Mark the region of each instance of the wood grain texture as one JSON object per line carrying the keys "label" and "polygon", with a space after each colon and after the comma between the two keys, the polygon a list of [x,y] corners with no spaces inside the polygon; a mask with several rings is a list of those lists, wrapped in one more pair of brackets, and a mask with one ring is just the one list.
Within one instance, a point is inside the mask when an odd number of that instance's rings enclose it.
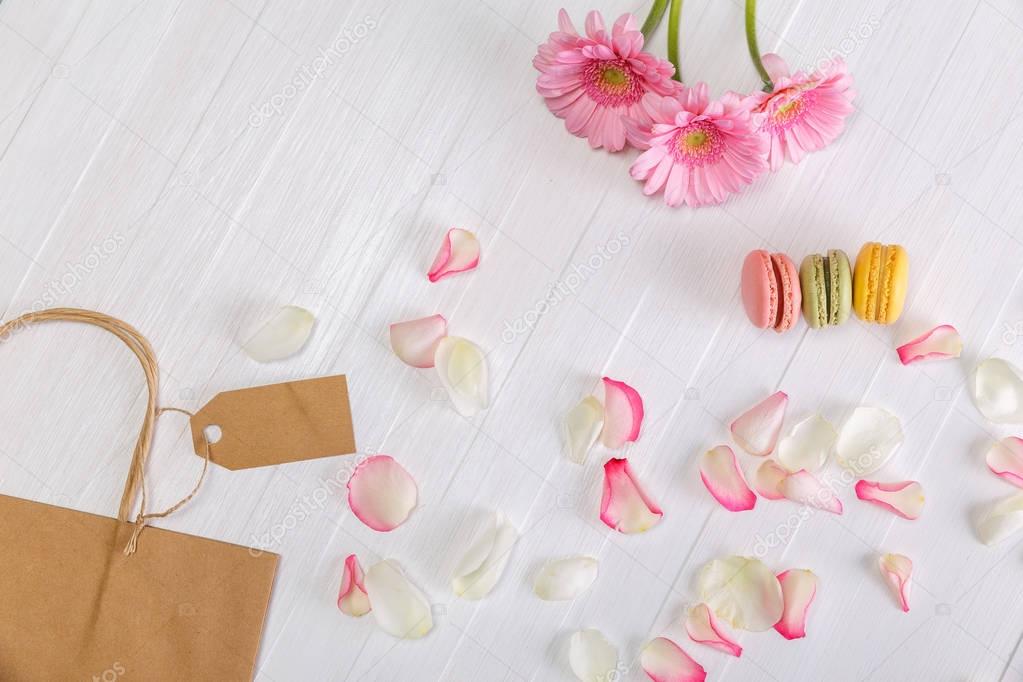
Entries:
{"label": "wood grain texture", "polygon": [[[985,502],[1011,492],[982,465],[986,442],[1013,432],[983,422],[963,388],[967,370],[979,358],[997,354],[1023,366],[1023,14],[1014,0],[761,1],[761,45],[804,67],[830,55],[844,55],[857,82],[856,110],[841,141],[718,208],[674,211],[642,195],[626,172],[634,153],[596,154],[548,113],[533,88],[532,54],[555,23],[556,6],[529,0],[433,0],[423,3],[311,0],[5,1],[0,11],[0,297],[7,316],[49,305],[91,307],[129,320],[149,336],[161,357],[163,403],[195,409],[222,390],[326,374],[347,373],[360,451],[396,455],[420,483],[421,508],[393,534],[375,534],[351,515],[342,491],[354,460],[340,458],[235,472],[215,469],[197,499],[160,526],[281,553],[257,680],[568,680],[567,637],[581,627],[599,627],[620,649],[626,680],[643,679],[635,659],[644,640],[667,633],[701,661],[715,681],[1023,680],[1023,556],[1018,542],[987,549],[975,539],[971,519]],[[929,498],[922,520],[911,524],[861,504],[847,490],[845,516],[814,514],[765,555],[772,568],[810,567],[822,580],[805,639],[787,643],[773,633],[744,635],[740,660],[688,643],[679,622],[701,564],[720,554],[748,553],[789,523],[794,505],[761,502],[753,513],[731,515],[715,505],[697,481],[695,455],[727,438],[727,422],[756,399],[780,387],[791,396],[790,419],[816,411],[839,423],[860,402],[885,406],[903,417],[906,444],[884,477],[920,479]],[[0,351],[1,492],[99,513],[113,512],[143,407],[143,381],[124,352],[96,331],[60,325],[14,336]],[[776,335],[751,329],[737,301],[738,266],[748,249],[765,247],[801,256],[836,246],[853,252],[867,239],[902,243],[911,255],[911,290],[905,317],[891,330],[850,323],[839,329]],[[614,536],[597,520],[603,452],[579,469],[561,455],[560,417],[604,375],[625,379],[642,391],[648,409],[642,438],[627,450],[634,468],[667,512],[658,529],[639,537]],[[452,411],[434,374],[402,366],[387,348],[387,323],[437,312],[487,351],[493,383],[491,409],[469,421]],[[355,551],[365,564],[395,558],[435,605],[436,630],[422,641],[400,642],[334,606],[344,558]],[[719,90],[757,87],[741,34],[742,2],[686,1],[682,72]],[[481,603],[455,600],[448,582],[458,556],[492,509],[501,509],[523,534],[499,587]],[[240,331],[284,304],[303,305],[319,315],[311,344],[286,362],[258,366],[239,351]],[[187,425],[168,416],[160,425],[152,465],[154,508],[174,502],[192,485],[202,462],[188,453]],[[573,603],[543,603],[531,596],[531,580],[544,561],[575,552],[600,558],[600,578]],[[892,347],[940,322],[956,324],[967,342],[963,362],[901,368]],[[430,285],[424,275],[445,230],[454,224],[477,231],[484,253],[478,271]],[[916,561],[918,579],[909,615],[897,611],[873,564],[875,555],[900,551]],[[604,15],[646,8],[611,0]],[[565,5],[579,23],[590,5],[572,0]],[[544,306],[558,284],[571,293]]]}

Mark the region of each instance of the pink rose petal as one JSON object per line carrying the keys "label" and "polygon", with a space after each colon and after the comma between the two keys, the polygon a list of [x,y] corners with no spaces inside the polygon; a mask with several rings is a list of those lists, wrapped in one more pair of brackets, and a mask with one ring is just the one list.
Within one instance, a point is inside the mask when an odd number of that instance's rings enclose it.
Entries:
{"label": "pink rose petal", "polygon": [[955,358],[960,357],[963,345],[960,335],[954,326],[948,325],[940,325],[922,335],[896,348],[901,364],[907,365],[918,361],[932,359]]}
{"label": "pink rose petal", "polygon": [[411,366],[419,368],[432,368],[435,364],[434,360],[437,347],[441,339],[447,335],[447,326],[446,319],[441,315],[437,314],[429,317],[391,324],[389,329],[390,343],[393,351],[402,361]]}
{"label": "pink rose petal", "polygon": [[695,642],[703,644],[736,657],[741,656],[742,647],[724,631],[724,627],[706,604],[701,603],[695,606],[688,611],[685,623],[685,628],[690,638]]}
{"label": "pink rose petal", "polygon": [[671,640],[663,637],[658,637],[646,644],[642,650],[640,660],[641,666],[648,677],[655,682],[703,682],[707,676],[704,668],[687,654],[684,650]]}
{"label": "pink rose petal", "polygon": [[663,515],[662,511],[644,492],[634,477],[627,459],[612,458],[604,464],[604,479],[600,518],[607,526],[619,532],[627,534],[644,532],[658,523]]}
{"label": "pink rose petal", "polygon": [[474,233],[458,228],[452,228],[447,233],[428,274],[430,282],[436,282],[446,277],[473,269],[478,265],[480,256],[480,245]]}
{"label": "pink rose petal", "polygon": [[417,504],[418,492],[416,482],[406,470],[391,457],[386,455],[374,455],[360,463],[347,484],[349,504],[353,512],[364,524],[376,531],[387,532],[401,525],[409,516]]}
{"label": "pink rose petal", "polygon": [[751,510],[755,506],[756,496],[750,489],[745,480],[734,453],[728,446],[720,445],[704,453],[700,459],[700,471],[701,479],[709,492],[724,508],[734,512]]}
{"label": "pink rose petal", "polygon": [[832,490],[807,471],[801,470],[787,476],[780,485],[780,489],[785,498],[798,503],[840,515],[843,513],[843,505]]}
{"label": "pink rose petal", "polygon": [[337,602],[338,608],[347,615],[355,617],[360,617],[370,611],[371,607],[364,584],[364,573],[355,554],[351,554],[346,559],[344,563],[343,575]]}
{"label": "pink rose petal", "polygon": [[753,486],[757,494],[767,499],[774,500],[785,498],[781,491],[781,485],[784,479],[789,475],[788,471],[773,460],[767,459],[756,470],[753,477]]}
{"label": "pink rose petal", "polygon": [[783,424],[788,398],[786,393],[778,391],[756,405],[733,421],[730,428],[734,439],[741,448],[752,455],[765,456],[773,451]]}
{"label": "pink rose petal", "polygon": [[986,463],[995,474],[1016,486],[1023,487],[1023,439],[1016,437],[1006,437],[992,446],[986,454]]}
{"label": "pink rose petal", "polygon": [[783,572],[777,576],[782,588],[784,605],[782,618],[774,627],[781,635],[790,640],[806,637],[805,629],[808,610],[815,597],[817,586],[817,578],[811,571],[803,569],[794,569]]}
{"label": "pink rose petal", "polygon": [[908,599],[911,591],[911,578],[913,563],[909,558],[899,554],[886,554],[879,558],[879,567],[884,578],[898,601],[900,608],[905,612],[909,611]]}
{"label": "pink rose petal", "polygon": [[855,486],[855,492],[858,498],[886,509],[905,519],[912,520],[918,519],[922,511],[925,499],[922,486],[917,481],[907,481],[887,483],[864,480],[859,480]]}
{"label": "pink rose petal", "polygon": [[605,392],[604,409],[604,424],[601,436],[601,442],[610,449],[620,449],[625,443],[634,441],[638,438],[644,414],[643,402],[638,392],[627,384],[603,376]]}

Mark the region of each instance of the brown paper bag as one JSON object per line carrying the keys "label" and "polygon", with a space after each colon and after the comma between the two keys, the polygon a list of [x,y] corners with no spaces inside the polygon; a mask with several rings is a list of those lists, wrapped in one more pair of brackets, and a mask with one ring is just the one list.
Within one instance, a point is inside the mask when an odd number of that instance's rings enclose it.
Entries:
{"label": "brown paper bag", "polygon": [[[3,682],[86,680],[138,680],[148,682],[203,680],[223,682],[252,679],[278,556],[236,545],[146,526],[148,520],[170,514],[191,499],[199,485],[180,503],[161,513],[146,513],[144,470],[156,416],[157,370],[151,347],[137,331],[121,321],[96,313],[72,309],[56,309],[23,316],[0,327],[0,340],[29,325],[46,320],[70,320],[96,325],[120,337],[142,362],[150,392],[147,412],[130,468],[118,520],[22,499],[0,495],[0,678]],[[137,492],[143,501],[133,524],[128,522]]]}

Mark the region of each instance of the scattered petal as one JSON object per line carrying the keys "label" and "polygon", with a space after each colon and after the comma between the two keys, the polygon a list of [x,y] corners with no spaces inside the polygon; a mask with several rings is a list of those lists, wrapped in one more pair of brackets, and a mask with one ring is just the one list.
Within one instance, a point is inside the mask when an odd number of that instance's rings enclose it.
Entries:
{"label": "scattered petal", "polygon": [[840,465],[857,475],[862,476],[875,472],[886,464],[900,447],[903,441],[903,432],[899,418],[884,409],[872,407],[858,407],[841,428],[835,448],[837,459]]}
{"label": "scattered petal", "polygon": [[452,228],[446,234],[443,242],[428,273],[428,277],[431,282],[436,282],[446,277],[475,268],[479,264],[480,250],[480,245],[474,233],[460,228]]}
{"label": "scattered petal", "polygon": [[355,617],[361,617],[370,611],[371,607],[364,583],[364,573],[355,554],[351,554],[345,559],[343,574],[337,602],[338,608],[347,615]]}
{"label": "scattered petal", "polygon": [[784,498],[780,486],[789,473],[774,460],[766,459],[756,470],[753,477],[753,485],[757,494],[767,499],[776,500]]}
{"label": "scattered petal", "polygon": [[258,362],[270,362],[283,359],[293,355],[302,349],[310,335],[316,318],[306,309],[295,306],[284,306],[263,323],[246,335],[246,340],[242,346],[247,355]]}
{"label": "scattered petal", "polygon": [[657,524],[663,515],[662,510],[647,496],[634,476],[626,458],[611,458],[604,465],[604,479],[600,518],[610,528],[625,534],[642,533]]}
{"label": "scattered petal", "polygon": [[433,622],[430,604],[422,593],[410,583],[395,562],[387,559],[370,567],[365,576],[366,591],[373,606],[372,612],[377,623],[385,632],[399,638],[408,639],[417,639],[426,635],[433,628]]}
{"label": "scattered petal", "polygon": [[778,446],[778,459],[785,468],[792,472],[803,470],[814,472],[824,466],[838,436],[833,426],[819,414],[814,414],[797,423],[786,437],[781,440]]}
{"label": "scattered petal", "polygon": [[907,481],[888,483],[860,480],[855,484],[855,492],[858,498],[882,507],[908,520],[915,520],[919,518],[922,512],[925,500],[924,492],[922,487],[917,481]]}
{"label": "scattered petal", "polygon": [[896,348],[901,364],[906,365],[922,360],[952,358],[960,357],[963,345],[960,335],[954,326],[948,325],[940,325],[922,335]]}
{"label": "scattered petal", "polygon": [[1018,368],[1004,360],[997,358],[989,358],[979,364],[971,378],[971,386],[974,403],[985,418],[994,423],[1011,424],[1023,424],[1023,378]]}
{"label": "scattered petal", "polygon": [[611,449],[618,449],[628,442],[634,441],[638,438],[644,414],[643,402],[638,392],[629,385],[603,376],[605,392],[604,411],[604,422],[601,438],[602,444]]}
{"label": "scattered petal", "polygon": [[705,669],[685,652],[681,647],[671,640],[664,637],[657,637],[645,645],[641,651],[640,664],[647,676],[654,682],[703,682],[707,675]]}
{"label": "scattered petal", "polygon": [[502,575],[510,558],[513,547],[518,538],[518,531],[499,511],[492,516],[492,524],[473,542],[457,567],[452,582],[452,587],[455,594],[468,600],[478,600],[490,593]]}
{"label": "scattered petal", "polygon": [[596,441],[603,426],[603,407],[595,397],[589,395],[569,411],[566,416],[565,423],[566,441],[569,459],[574,462],[580,464],[584,463],[590,449]]}
{"label": "scattered petal", "polygon": [[790,640],[806,637],[805,629],[808,610],[815,597],[817,586],[817,578],[813,572],[805,569],[794,569],[783,572],[777,576],[782,588],[784,604],[783,616],[773,627],[785,638]]}
{"label": "scattered petal", "polygon": [[1007,481],[1019,487],[1023,487],[1023,439],[1016,437],[1007,437],[996,443],[987,451],[986,462],[992,472]]}
{"label": "scattered petal", "polygon": [[741,448],[750,454],[760,456],[766,456],[774,450],[784,419],[788,398],[786,393],[778,391],[756,405],[733,421],[730,428],[734,439]]}
{"label": "scattered petal", "polygon": [[700,471],[701,479],[709,492],[720,504],[730,511],[736,512],[754,509],[756,497],[746,482],[735,455],[731,448],[722,444],[705,452],[700,459]]}
{"label": "scattered petal", "polygon": [[994,545],[999,543],[1023,529],[1023,493],[1019,493],[995,503],[989,508],[978,524],[978,533],[982,542],[987,545]]}
{"label": "scattered petal", "polygon": [[447,336],[438,343],[435,356],[435,362],[441,381],[455,408],[462,416],[472,417],[489,406],[489,384],[486,358],[482,350],[474,343],[461,337]]}
{"label": "scattered petal", "polygon": [[685,628],[690,638],[695,642],[703,644],[736,657],[741,656],[742,648],[730,635],[724,632],[724,628],[719,622],[709,607],[702,603],[693,607],[688,611],[685,623]]}
{"label": "scattered petal", "polygon": [[775,574],[757,559],[737,555],[708,562],[702,569],[699,576],[698,585],[700,599],[708,605],[716,615],[729,623],[734,627],[751,631],[765,631],[770,629],[781,619],[784,609],[782,588]]}
{"label": "scattered petal", "polygon": [[349,505],[357,518],[373,530],[387,532],[396,528],[406,521],[417,504],[418,498],[418,490],[415,480],[400,464],[388,455],[374,455],[366,459],[357,466],[347,484]]}
{"label": "scattered petal", "polygon": [[570,649],[569,656],[571,669],[578,679],[587,682],[594,682],[613,679],[613,675],[617,672],[618,658],[617,648],[610,644],[600,631],[593,629],[579,630],[571,636],[570,643]]}
{"label": "scattered petal", "polygon": [[447,335],[447,320],[441,315],[437,314],[432,316],[398,323],[391,324],[389,330],[390,342],[393,352],[405,363],[416,368],[429,368],[434,367],[436,350],[440,340]]}
{"label": "scattered petal", "polygon": [[885,580],[890,587],[898,602],[901,609],[905,612],[910,611],[908,600],[911,590],[911,576],[913,565],[909,558],[902,555],[888,553],[879,558],[879,567]]}
{"label": "scattered petal", "polygon": [[807,471],[802,470],[788,475],[781,483],[780,489],[784,497],[792,501],[811,507],[840,515],[843,513],[843,505],[832,489]]}
{"label": "scattered petal", "polygon": [[572,600],[589,588],[596,579],[598,574],[598,561],[592,557],[582,556],[572,556],[553,561],[546,564],[534,581],[534,592],[537,596],[546,601],[563,601]]}

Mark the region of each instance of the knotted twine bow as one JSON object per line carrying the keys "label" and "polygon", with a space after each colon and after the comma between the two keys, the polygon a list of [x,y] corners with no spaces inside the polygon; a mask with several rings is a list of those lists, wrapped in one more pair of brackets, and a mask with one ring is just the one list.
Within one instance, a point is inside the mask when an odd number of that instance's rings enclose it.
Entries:
{"label": "knotted twine bow", "polygon": [[166,407],[157,408],[157,400],[159,375],[155,353],[147,339],[132,326],[116,318],[97,312],[73,308],[55,308],[36,312],[27,313],[0,325],[0,342],[7,340],[14,333],[35,323],[53,320],[79,322],[98,327],[113,334],[126,344],[138,359],[145,374],[148,390],[148,398],[142,426],[134,451],[117,518],[123,522],[128,522],[136,495],[141,490],[141,503],[134,521],[135,528],[129,541],[124,550],[125,555],[130,556],[136,551],[139,538],[149,519],[166,517],[178,510],[196,495],[206,475],[210,458],[210,443],[204,432],[205,450],[202,472],[191,492],[176,504],[161,512],[146,512],[147,498],[144,469],[151,447],[156,419],[164,413],[172,411],[192,416],[191,412],[180,408]]}

